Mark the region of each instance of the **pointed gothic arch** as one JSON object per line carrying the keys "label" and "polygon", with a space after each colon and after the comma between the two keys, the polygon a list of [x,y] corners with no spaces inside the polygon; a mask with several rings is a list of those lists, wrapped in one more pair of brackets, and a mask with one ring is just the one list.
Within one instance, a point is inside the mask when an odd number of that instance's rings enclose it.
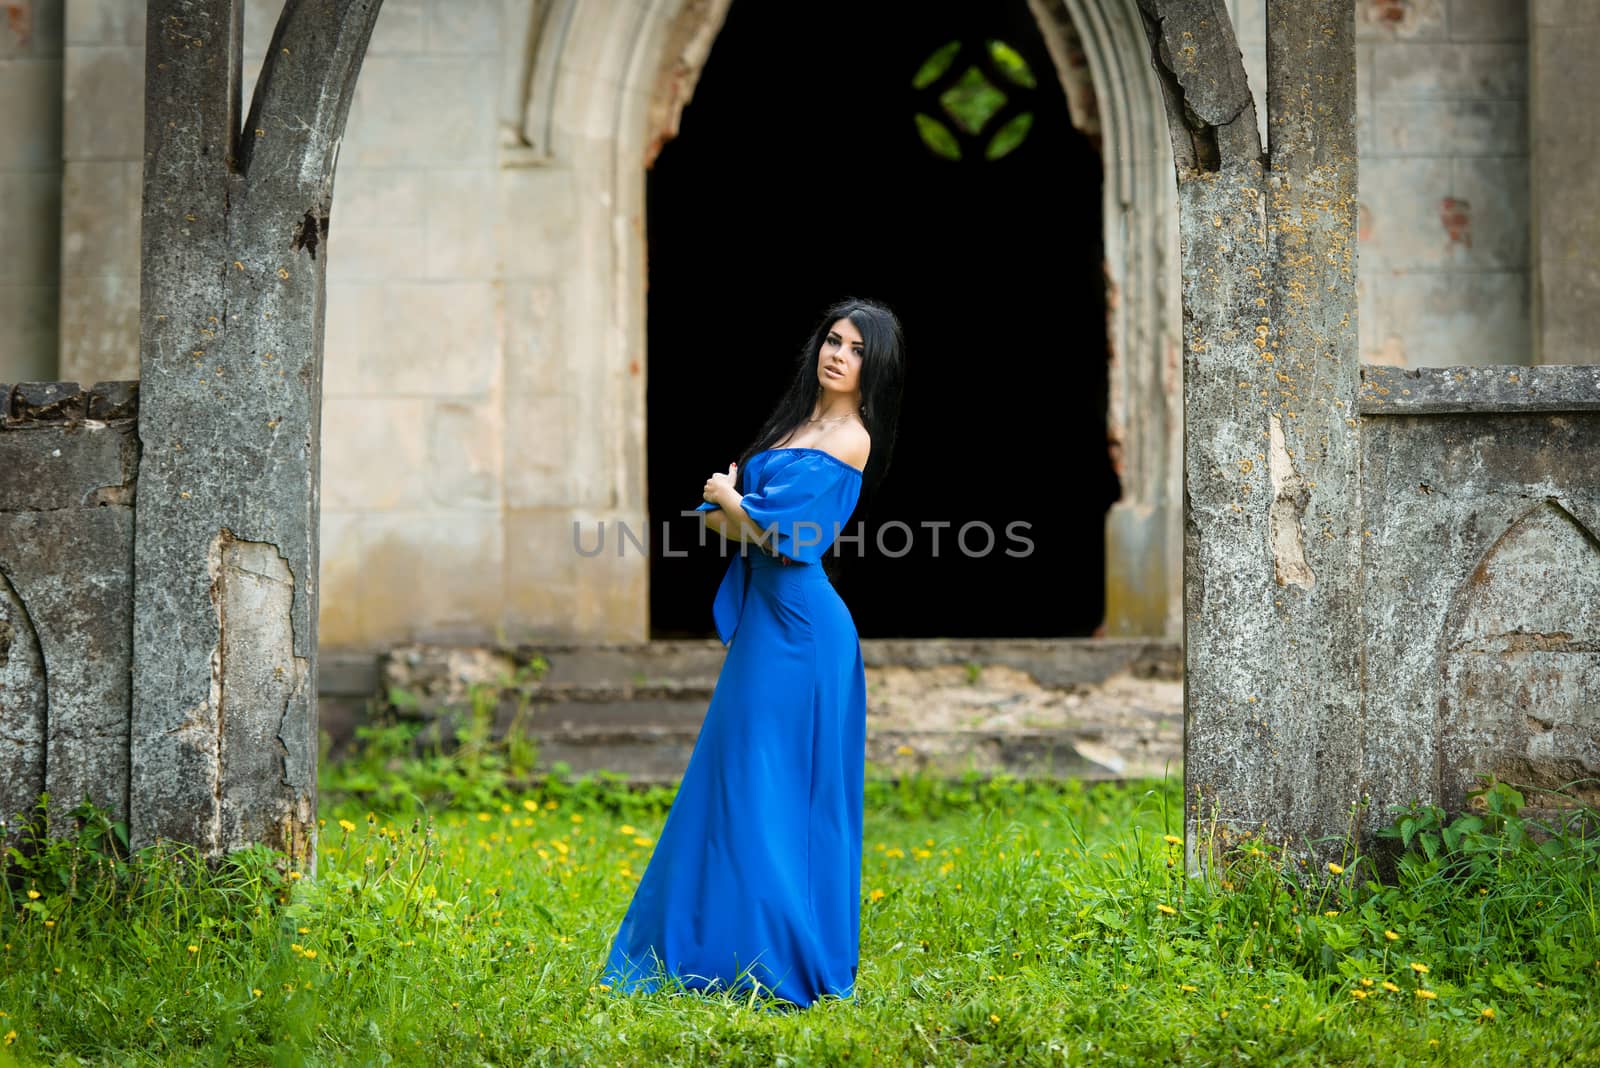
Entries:
{"label": "pointed gothic arch", "polygon": [[[639,355],[645,349],[644,174],[662,145],[672,137],[732,0],[641,0],[580,5],[576,0],[511,0],[500,107],[503,167],[559,164],[573,168],[584,193],[574,204],[581,253],[572,267],[568,305],[598,319],[584,329],[588,357],[604,362],[617,418],[596,447],[609,451],[610,503],[626,512],[644,508],[645,395]],[[1171,151],[1158,81],[1150,63],[1137,0],[1027,0],[1058,70],[1077,128],[1099,139],[1105,170],[1102,207],[1110,365],[1108,443],[1124,494],[1106,518],[1106,633],[1113,635],[1177,635],[1181,614],[1181,344],[1179,326],[1176,199],[1171,180]]]}

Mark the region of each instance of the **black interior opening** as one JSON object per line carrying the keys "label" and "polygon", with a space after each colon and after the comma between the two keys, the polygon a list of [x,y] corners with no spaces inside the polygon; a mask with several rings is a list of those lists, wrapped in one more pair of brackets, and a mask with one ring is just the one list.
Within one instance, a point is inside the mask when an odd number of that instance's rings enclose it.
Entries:
{"label": "black interior opening", "polygon": [[1104,513],[1120,492],[1107,450],[1107,336],[1101,225],[1101,163],[1095,146],[1071,125],[1064,93],[1025,0],[926,0],[914,6],[874,0],[817,0],[800,6],[735,0],[680,124],[647,176],[648,306],[647,395],[652,637],[711,637],[711,599],[728,562],[714,533],[700,546],[698,517],[679,515],[702,502],[701,486],[748,445],[787,381],[796,352],[827,304],[850,294],[883,300],[901,316],[907,340],[907,373],[899,434],[886,482],[856,508],[863,544],[844,546],[830,569],[863,637],[1049,637],[1089,635],[1104,619]]}

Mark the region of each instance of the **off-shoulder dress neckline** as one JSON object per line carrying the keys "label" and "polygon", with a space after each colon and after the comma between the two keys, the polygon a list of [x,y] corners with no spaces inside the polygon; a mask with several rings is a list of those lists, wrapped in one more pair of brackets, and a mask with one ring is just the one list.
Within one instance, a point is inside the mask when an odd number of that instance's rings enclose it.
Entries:
{"label": "off-shoulder dress neckline", "polygon": [[812,447],[765,448],[751,457],[753,458],[767,453],[790,452],[798,452],[813,453],[827,458],[859,476],[864,474],[864,469],[852,465],[825,450]]}

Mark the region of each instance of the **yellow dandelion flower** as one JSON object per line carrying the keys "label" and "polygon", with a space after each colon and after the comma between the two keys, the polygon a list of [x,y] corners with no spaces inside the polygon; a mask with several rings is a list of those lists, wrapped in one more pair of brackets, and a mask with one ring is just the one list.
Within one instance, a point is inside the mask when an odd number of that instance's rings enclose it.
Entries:
{"label": "yellow dandelion flower", "polygon": [[39,891],[33,889],[29,889],[26,894],[30,900],[36,900],[41,896]]}
{"label": "yellow dandelion flower", "polygon": [[1374,980],[1369,977],[1365,977],[1360,980],[1362,986],[1371,988],[1374,984]]}
{"label": "yellow dandelion flower", "polygon": [[303,934],[307,934],[311,931],[309,927],[302,926],[302,927],[297,928],[297,933]]}
{"label": "yellow dandelion flower", "polygon": [[901,756],[909,756],[914,754],[915,750],[910,745],[901,744],[895,749],[895,754]]}
{"label": "yellow dandelion flower", "polygon": [[1368,997],[1368,993],[1366,990],[1357,988],[1350,991],[1352,997],[1358,1000],[1363,1000]]}
{"label": "yellow dandelion flower", "polygon": [[989,1019],[992,1024],[998,1024],[1000,1021],[1000,1017],[996,1014],[991,1013],[989,1016]]}
{"label": "yellow dandelion flower", "polygon": [[8,1046],[14,1043],[17,1037],[17,1032],[13,1029],[7,1032],[4,1036],[4,1044]]}
{"label": "yellow dandelion flower", "polygon": [[1418,962],[1411,962],[1410,967],[1413,971],[1422,974],[1427,974],[1430,969],[1426,964]]}
{"label": "yellow dandelion flower", "polygon": [[949,862],[947,861],[940,866],[940,874],[947,874],[955,868],[954,862]]}
{"label": "yellow dandelion flower", "polygon": [[876,902],[882,899],[886,896],[885,891],[875,888],[870,892],[869,897],[872,902]]}
{"label": "yellow dandelion flower", "polygon": [[315,959],[317,956],[317,950],[305,950],[303,954],[306,959]]}
{"label": "yellow dandelion flower", "polygon": [[1400,987],[1391,981],[1385,980],[1381,985],[1386,991],[1393,992],[1399,992]]}
{"label": "yellow dandelion flower", "polygon": [[1329,862],[1327,866],[1329,872],[1335,875],[1342,874],[1344,870],[1342,866],[1333,862]]}
{"label": "yellow dandelion flower", "polygon": [[531,799],[524,799],[522,802],[522,807],[529,812],[535,812],[538,808],[537,802]]}
{"label": "yellow dandelion flower", "polygon": [[555,799],[546,800],[544,807],[548,810],[553,810],[558,807],[558,803]]}
{"label": "yellow dandelion flower", "polygon": [[476,814],[477,820],[481,822],[489,822],[492,818],[491,814],[486,812],[480,812]]}
{"label": "yellow dandelion flower", "polygon": [[47,919],[48,920],[43,921],[44,926],[48,929],[52,929],[55,925],[55,921]]}
{"label": "yellow dandelion flower", "polygon": [[1385,939],[1389,941],[1397,941],[1400,939],[1400,935],[1392,930],[1385,930],[1384,935]]}
{"label": "yellow dandelion flower", "polygon": [[259,988],[252,988],[252,995],[255,997],[262,997],[263,991]]}
{"label": "yellow dandelion flower", "polygon": [[297,943],[292,943],[290,948],[296,955],[303,953],[303,947]]}
{"label": "yellow dandelion flower", "polygon": [[903,850],[899,848],[893,848],[887,850],[885,853],[886,858],[902,858],[906,855]]}
{"label": "yellow dandelion flower", "polygon": [[187,947],[187,951],[192,954],[198,953],[199,949],[199,946],[195,944],[189,944]]}
{"label": "yellow dandelion flower", "polygon": [[932,856],[932,852],[926,849],[918,848],[913,850],[913,856],[918,860],[924,860],[929,858]]}
{"label": "yellow dandelion flower", "polygon": [[618,833],[630,837],[634,836],[639,833],[635,827],[625,824],[617,828]]}
{"label": "yellow dandelion flower", "polygon": [[580,824],[585,821],[581,813],[572,813],[570,819],[573,824]]}
{"label": "yellow dandelion flower", "polygon": [[641,835],[636,837],[632,840],[635,845],[642,847],[647,847],[653,844],[653,839],[648,836]]}
{"label": "yellow dandelion flower", "polygon": [[1168,844],[1176,846],[1182,845],[1182,838],[1178,836],[1170,834],[1164,836],[1163,840]]}
{"label": "yellow dandelion flower", "polygon": [[1483,1019],[1493,1020],[1495,1017],[1495,1011],[1493,1007],[1486,1007],[1481,1010],[1480,1015]]}
{"label": "yellow dandelion flower", "polygon": [[350,820],[341,818],[338,822],[340,827],[347,833],[355,832],[357,826]]}
{"label": "yellow dandelion flower", "polygon": [[1426,1000],[1432,1000],[1437,998],[1437,995],[1434,991],[1425,989],[1418,989],[1415,993],[1417,997]]}
{"label": "yellow dandelion flower", "polygon": [[1181,984],[1180,989],[1186,992],[1197,992],[1198,988],[1191,984]]}
{"label": "yellow dandelion flower", "polygon": [[1158,904],[1156,909],[1160,912],[1167,915],[1176,915],[1177,910],[1172,907],[1165,904]]}
{"label": "yellow dandelion flower", "polygon": [[1340,915],[1339,910],[1326,910],[1324,916],[1330,918],[1334,918]]}

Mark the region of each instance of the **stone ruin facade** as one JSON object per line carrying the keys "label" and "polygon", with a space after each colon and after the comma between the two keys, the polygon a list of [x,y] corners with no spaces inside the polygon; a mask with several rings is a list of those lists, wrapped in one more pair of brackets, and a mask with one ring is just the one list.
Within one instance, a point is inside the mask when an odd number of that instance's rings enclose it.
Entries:
{"label": "stone ruin facade", "polygon": [[[1562,96],[1592,96],[1595,13],[1558,1],[1362,0],[1356,4],[1356,131],[1363,158],[1360,370],[1352,379],[1359,569],[1338,630],[1361,686],[1340,723],[1253,719],[1249,707],[1190,709],[1188,772],[1213,797],[1300,828],[1330,825],[1331,814],[1242,773],[1241,755],[1292,750],[1328,773],[1317,805],[1341,807],[1365,792],[1386,806],[1416,795],[1456,805],[1480,771],[1554,787],[1599,773],[1595,634],[1597,381],[1581,363],[1597,361],[1592,229],[1599,195],[1586,180],[1592,118]],[[642,523],[643,385],[633,368],[642,340],[642,164],[670,137],[728,9],[726,0],[625,4],[475,4],[452,10],[392,0],[374,38],[341,158],[341,218],[330,259],[320,626],[327,647],[366,650],[413,638],[642,638],[644,576],[636,569],[554,574],[531,548],[563,537],[575,517]],[[97,0],[36,1],[0,49],[0,73],[31,102],[0,123],[0,169],[26,209],[8,214],[0,328],[13,378],[102,381],[91,389],[49,380],[5,388],[0,454],[0,732],[22,757],[0,769],[0,800],[11,813],[30,792],[89,797],[126,816],[129,792],[127,710],[138,433],[134,385],[137,367],[139,122],[145,32],[136,6]],[[1108,630],[1173,636],[1183,628],[1179,268],[1171,151],[1138,0],[1030,0],[1082,128],[1102,140],[1113,369],[1110,422],[1121,437],[1125,496],[1107,520]],[[1267,35],[1259,3],[1230,2],[1246,69],[1264,70]],[[1270,544],[1274,583],[1292,592],[1303,580],[1304,532]],[[1258,472],[1280,508],[1300,492],[1269,435]],[[425,557],[440,569],[443,598],[407,597],[411,570]],[[273,5],[252,4],[246,38],[264,42]],[[564,369],[573,375],[559,396],[541,386]],[[1264,505],[1263,529],[1289,531]]]}

